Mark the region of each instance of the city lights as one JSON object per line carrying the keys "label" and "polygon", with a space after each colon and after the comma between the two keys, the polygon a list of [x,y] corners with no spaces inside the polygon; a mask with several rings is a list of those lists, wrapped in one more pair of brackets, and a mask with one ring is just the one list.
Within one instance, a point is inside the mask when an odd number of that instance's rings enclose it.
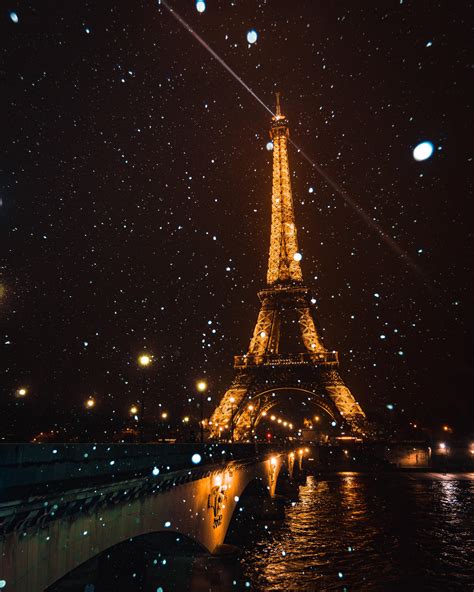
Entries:
{"label": "city lights", "polygon": [[196,386],[198,391],[201,392],[203,392],[207,390],[207,385],[206,381],[202,380],[200,381],[198,381]]}
{"label": "city lights", "polygon": [[141,354],[138,358],[138,364],[143,367],[146,367],[150,365],[152,361],[152,359],[151,355],[147,354],[143,353],[145,354]]}
{"label": "city lights", "polygon": [[[207,389],[208,386],[206,380],[199,380],[196,384],[196,388],[200,395],[200,423],[199,421],[200,439],[201,443],[205,442],[204,441],[204,393]],[[219,434],[220,437],[220,431]]]}
{"label": "city lights", "polygon": [[85,402],[85,407],[88,409],[92,409],[94,406],[95,408],[96,403],[95,399],[93,397],[89,397]]}

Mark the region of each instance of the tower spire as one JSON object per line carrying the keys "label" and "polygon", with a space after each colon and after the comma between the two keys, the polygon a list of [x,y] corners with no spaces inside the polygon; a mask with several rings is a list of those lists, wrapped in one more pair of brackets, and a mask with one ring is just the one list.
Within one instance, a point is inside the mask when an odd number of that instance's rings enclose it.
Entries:
{"label": "tower spire", "polygon": [[281,116],[280,101],[280,92],[277,91],[275,94],[276,94],[276,113],[275,111],[276,116]]}
{"label": "tower spire", "polygon": [[282,283],[302,282],[302,273],[300,263],[301,256],[298,250],[297,235],[293,204],[287,146],[289,134],[288,119],[281,113],[280,100],[280,93],[276,92],[276,113],[273,118],[270,134],[273,144],[272,214],[271,231],[267,283],[271,285]]}

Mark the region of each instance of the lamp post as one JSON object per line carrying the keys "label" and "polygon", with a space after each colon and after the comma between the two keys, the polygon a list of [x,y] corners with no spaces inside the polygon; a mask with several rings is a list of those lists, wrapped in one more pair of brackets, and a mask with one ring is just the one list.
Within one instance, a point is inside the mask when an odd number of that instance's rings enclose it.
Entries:
{"label": "lamp post", "polygon": [[207,383],[203,380],[198,381],[196,386],[198,391],[200,394],[200,442],[203,443],[204,441],[204,393],[207,389]]}
{"label": "lamp post", "polygon": [[231,441],[233,444],[234,440],[234,406],[235,398],[233,397],[230,398],[231,408]]}
{"label": "lamp post", "polygon": [[139,367],[143,370],[143,382],[141,392],[140,410],[139,427],[139,431],[140,441],[143,441],[144,437],[144,428],[145,406],[146,388],[147,384],[146,383],[147,376],[145,370],[151,365],[152,361],[152,355],[145,353],[143,353],[138,356],[138,363]]}
{"label": "lamp post", "polygon": [[23,386],[16,389],[16,396],[22,398],[28,395],[28,388]]}
{"label": "lamp post", "polygon": [[91,409],[95,407],[96,403],[95,398],[91,396],[87,398],[84,404],[86,408],[87,409]]}
{"label": "lamp post", "polygon": [[255,446],[255,450],[257,453],[258,449],[258,445],[257,438],[256,434],[254,434],[255,428],[255,423],[257,416],[257,414],[255,408],[252,404],[248,404],[248,410],[250,411],[251,419],[251,426],[250,435],[252,440],[253,438]]}

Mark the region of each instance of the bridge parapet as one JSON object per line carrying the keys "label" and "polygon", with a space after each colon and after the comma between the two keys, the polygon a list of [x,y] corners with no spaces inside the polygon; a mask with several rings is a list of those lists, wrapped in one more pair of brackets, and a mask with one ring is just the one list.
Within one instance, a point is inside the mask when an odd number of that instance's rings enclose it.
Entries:
{"label": "bridge parapet", "polygon": [[[84,443],[82,444],[0,444],[0,500],[20,494],[22,488],[27,488],[29,494],[38,493],[44,489],[53,490],[57,484],[61,489],[79,487],[85,482],[89,485],[98,485],[105,482],[124,480],[149,476],[155,473],[160,475],[189,468],[195,469],[210,465],[219,466],[233,460],[256,459],[255,446],[251,444],[191,443],[167,444],[120,444]],[[270,454],[279,449],[275,445],[259,444],[259,454]]]}
{"label": "bridge parapet", "polygon": [[[270,496],[274,496],[281,467],[285,464],[291,473],[290,453],[269,445],[259,445],[258,455],[253,444],[109,445],[105,444],[61,445],[0,445],[1,498],[0,503],[0,573],[10,588],[24,592],[37,592],[46,588],[79,565],[119,543],[148,533],[169,532],[180,533],[191,538],[210,551],[215,551],[223,542],[233,513],[241,495],[249,483],[258,479]],[[193,464],[193,454],[201,455],[200,463]]]}

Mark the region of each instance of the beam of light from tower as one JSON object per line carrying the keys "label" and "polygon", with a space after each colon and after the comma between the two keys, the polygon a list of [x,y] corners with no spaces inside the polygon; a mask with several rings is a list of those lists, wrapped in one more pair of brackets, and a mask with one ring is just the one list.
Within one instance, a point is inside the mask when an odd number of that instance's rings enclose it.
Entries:
{"label": "beam of light from tower", "polygon": [[176,11],[169,6],[165,0],[161,0],[159,4],[164,6],[175,18],[204,48],[228,71],[268,112],[274,117],[274,113],[267,106],[254,92],[231,68],[191,27]]}
{"label": "beam of light from tower", "polygon": [[423,276],[425,274],[418,265],[412,260],[407,252],[375,222],[365,210],[349,195],[347,191],[343,188],[334,180],[293,141],[289,137],[289,142],[294,146],[299,154],[313,167],[314,167],[323,178],[336,192],[340,194],[344,201],[352,207],[366,223],[370,227],[379,234],[379,235],[392,250],[398,254],[414,271]]}
{"label": "beam of light from tower", "polygon": [[[417,264],[412,260],[407,252],[375,222],[373,218],[335,181],[298,146],[295,142],[290,139],[289,141],[310,165],[315,168],[318,172],[325,180],[354,210],[364,221],[373,230],[381,237],[383,241],[419,275],[424,276],[423,272]],[[195,32],[189,24],[164,0],[160,0],[158,5],[163,5],[172,15],[222,66],[248,93],[268,112],[275,118],[275,114],[264,102],[243,80],[208,44],[199,34]]]}

